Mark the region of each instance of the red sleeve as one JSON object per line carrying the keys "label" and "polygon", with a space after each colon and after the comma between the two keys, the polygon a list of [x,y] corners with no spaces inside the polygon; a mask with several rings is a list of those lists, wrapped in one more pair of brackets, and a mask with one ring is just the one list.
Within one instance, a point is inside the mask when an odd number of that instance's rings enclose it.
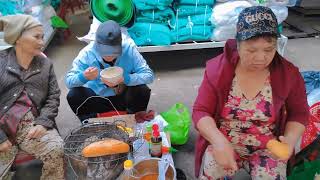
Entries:
{"label": "red sleeve", "polygon": [[195,128],[197,129],[197,124],[202,117],[209,116],[213,116],[214,113],[217,105],[217,97],[215,88],[210,82],[207,75],[207,69],[204,74],[204,77],[202,82],[199,88],[197,97],[194,103],[192,117]]}
{"label": "red sleeve", "polygon": [[292,77],[293,86],[291,86],[291,89],[288,96],[286,103],[287,117],[287,121],[295,121],[300,123],[306,126],[308,124],[309,116],[309,107],[307,101],[306,91],[305,88],[304,81],[299,71],[296,69]]}

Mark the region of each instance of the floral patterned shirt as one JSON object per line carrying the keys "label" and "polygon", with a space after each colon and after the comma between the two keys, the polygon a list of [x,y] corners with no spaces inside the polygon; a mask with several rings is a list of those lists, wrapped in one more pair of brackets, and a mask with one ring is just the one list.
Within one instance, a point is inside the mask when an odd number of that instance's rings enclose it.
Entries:
{"label": "floral patterned shirt", "polygon": [[252,99],[247,99],[240,89],[237,85],[237,79],[236,76],[233,80],[231,89],[229,93],[228,99],[221,113],[221,118],[222,116],[220,131],[226,136],[228,140],[232,143],[235,150],[240,157],[244,157],[251,154],[257,150],[265,148],[268,141],[274,137],[272,132],[275,127],[275,121],[272,102],[272,90],[270,82],[270,77],[267,78],[263,87],[259,93]]}

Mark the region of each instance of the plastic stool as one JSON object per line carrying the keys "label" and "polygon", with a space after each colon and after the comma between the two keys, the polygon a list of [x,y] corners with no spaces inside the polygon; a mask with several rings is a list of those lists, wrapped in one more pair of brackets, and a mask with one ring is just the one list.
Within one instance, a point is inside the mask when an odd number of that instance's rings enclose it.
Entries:
{"label": "plastic stool", "polygon": [[24,151],[20,150],[16,156],[11,168],[12,171],[15,171],[15,173],[12,179],[15,180],[29,180],[40,179],[41,174],[42,170],[42,162],[34,157],[33,155],[29,154]]}

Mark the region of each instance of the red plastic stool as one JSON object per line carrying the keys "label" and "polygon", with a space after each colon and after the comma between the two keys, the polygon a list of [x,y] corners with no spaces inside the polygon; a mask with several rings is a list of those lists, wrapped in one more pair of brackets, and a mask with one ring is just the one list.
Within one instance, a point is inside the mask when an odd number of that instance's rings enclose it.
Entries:
{"label": "red plastic stool", "polygon": [[61,0],[61,8],[64,8],[68,10],[70,9],[72,13],[74,13],[77,6],[78,9],[81,9],[85,7],[85,3],[84,0]]}
{"label": "red plastic stool", "polygon": [[32,160],[33,160],[37,159],[32,155],[27,153],[27,152],[20,150],[19,150],[17,155],[16,156],[14,161],[12,165],[12,169],[16,169],[17,166],[22,165],[22,164]]}
{"label": "red plastic stool", "polygon": [[[71,9],[72,14],[74,13],[76,8],[81,9],[85,7],[85,3],[84,0],[61,0],[60,9],[58,13],[57,13],[59,17],[66,21],[66,16]],[[65,39],[69,37],[71,34],[71,32],[69,28],[65,30],[64,29],[63,35]]]}

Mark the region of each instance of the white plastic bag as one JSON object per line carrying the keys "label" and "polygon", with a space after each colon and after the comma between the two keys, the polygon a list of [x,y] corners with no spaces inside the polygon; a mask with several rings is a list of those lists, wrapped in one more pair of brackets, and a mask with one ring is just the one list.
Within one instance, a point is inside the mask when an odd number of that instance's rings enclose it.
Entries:
{"label": "white plastic bag", "polygon": [[319,102],[320,102],[320,88],[317,88],[313,90],[308,94],[307,98],[308,104],[310,106],[311,106],[316,103]]}
{"label": "white plastic bag", "polygon": [[234,39],[236,34],[236,29],[235,24],[231,24],[233,25],[221,26],[217,27],[213,29],[213,31],[211,39],[215,41],[224,41],[228,39]]}
{"label": "white plastic bag", "polygon": [[216,27],[225,25],[229,25],[236,24],[238,19],[238,16],[243,9],[252,6],[249,2],[245,1],[231,1],[233,2],[229,2],[218,4],[213,8],[213,12],[211,16],[211,23]]}
{"label": "white plastic bag", "polygon": [[270,6],[270,8],[276,16],[278,23],[279,24],[281,24],[288,16],[288,8],[285,6]]}
{"label": "white plastic bag", "polygon": [[251,4],[256,5],[269,6],[267,7],[272,6],[286,6],[291,7],[296,5],[297,0],[248,0]]}

